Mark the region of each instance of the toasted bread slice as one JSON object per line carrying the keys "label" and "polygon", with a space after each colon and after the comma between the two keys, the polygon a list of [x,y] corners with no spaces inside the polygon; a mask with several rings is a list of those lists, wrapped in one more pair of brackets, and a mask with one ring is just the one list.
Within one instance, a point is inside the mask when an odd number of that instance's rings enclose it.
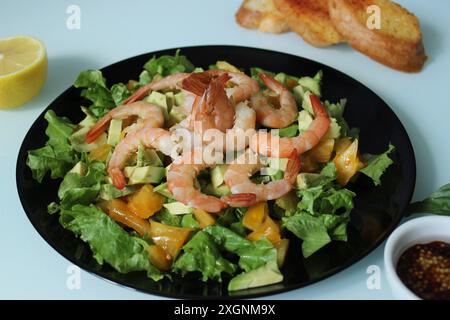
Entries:
{"label": "toasted bread slice", "polygon": [[286,16],[290,28],[301,36],[305,41],[314,46],[319,47],[324,47],[339,43],[344,41],[344,39],[335,29],[328,14],[328,0],[274,0],[275,5],[280,12]]}
{"label": "toasted bread slice", "polygon": [[289,27],[283,15],[278,11],[273,3],[273,0],[244,0],[244,1],[236,14],[236,20],[242,27],[253,29],[257,29],[263,32],[280,33],[288,31]]}
{"label": "toasted bread slice", "polygon": [[[389,0],[329,0],[329,8],[330,16],[336,28],[347,40],[352,47],[375,60],[387,66],[406,72],[417,72],[421,70],[427,58],[425,52],[422,40],[422,36],[417,17],[399,5]],[[372,5],[376,5],[380,8],[381,20],[380,29],[370,29],[368,24],[369,18],[373,13],[367,8]]]}

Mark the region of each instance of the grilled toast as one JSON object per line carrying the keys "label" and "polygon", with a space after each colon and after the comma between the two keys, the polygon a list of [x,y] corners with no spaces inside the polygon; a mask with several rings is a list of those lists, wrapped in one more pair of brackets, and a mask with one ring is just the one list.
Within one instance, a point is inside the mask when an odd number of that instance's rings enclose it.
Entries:
{"label": "grilled toast", "polygon": [[333,45],[344,41],[344,38],[335,29],[328,14],[328,0],[274,0],[275,6],[286,18],[290,28],[301,36],[305,41],[314,46],[319,47],[323,47]]}
{"label": "grilled toast", "polygon": [[[330,16],[336,28],[347,40],[352,47],[375,60],[385,65],[401,71],[410,72],[417,72],[421,70],[427,58],[425,52],[422,40],[422,35],[417,17],[399,5],[389,0],[329,0],[329,10]],[[371,5],[377,5],[380,9],[380,29],[375,28],[371,30],[368,26],[368,19],[372,13],[367,9]]]}
{"label": "grilled toast", "polygon": [[289,27],[286,20],[280,12],[276,8],[274,5],[273,0],[244,0],[244,1],[236,14],[236,20],[242,27],[253,29],[257,29],[263,32],[280,33],[288,31]]}

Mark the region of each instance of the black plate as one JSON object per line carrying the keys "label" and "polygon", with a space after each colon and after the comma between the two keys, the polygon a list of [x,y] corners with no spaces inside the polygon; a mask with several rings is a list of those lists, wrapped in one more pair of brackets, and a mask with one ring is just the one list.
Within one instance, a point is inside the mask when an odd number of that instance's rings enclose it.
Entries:
{"label": "black plate", "polygon": [[[227,285],[214,282],[203,283],[195,278],[177,278],[172,282],[167,280],[157,283],[148,279],[144,273],[120,274],[107,265],[101,266],[96,263],[88,246],[60,226],[57,215],[49,215],[46,211],[47,204],[56,200],[59,182],[46,178],[40,185],[35,181],[26,165],[27,151],[41,147],[46,142],[44,112],[51,108],[60,116],[66,116],[75,122],[80,121],[83,115],[79,107],[83,102],[78,89],[71,87],[59,96],[39,117],[32,126],[24,139],[18,156],[16,177],[19,195],[24,209],[30,221],[43,238],[57,251],[66,258],[83,269],[120,284],[153,294],[164,296],[182,298],[246,298],[273,294],[300,288],[330,276],[350,266],[368,254],[382,242],[398,224],[414,190],[416,170],[414,152],[409,138],[401,122],[383,100],[359,82],[332,68],[310,60],[287,54],[252,48],[229,46],[201,46],[182,48],[182,52],[197,66],[207,67],[219,60],[226,60],[237,66],[247,68],[255,66],[270,70],[298,75],[313,75],[320,69],[324,71],[323,98],[332,101],[349,98],[345,116],[351,126],[360,127],[360,147],[363,153],[382,153],[390,142],[396,146],[395,164],[388,169],[380,187],[375,187],[368,179],[361,177],[351,188],[358,194],[352,211],[348,242],[334,242],[307,259],[301,258],[299,241],[293,241],[285,264],[282,270],[285,277],[282,283],[264,287],[230,293],[226,289]],[[145,62],[153,55],[174,54],[175,50],[171,49],[136,56],[101,69],[109,84],[126,81],[138,77]]]}

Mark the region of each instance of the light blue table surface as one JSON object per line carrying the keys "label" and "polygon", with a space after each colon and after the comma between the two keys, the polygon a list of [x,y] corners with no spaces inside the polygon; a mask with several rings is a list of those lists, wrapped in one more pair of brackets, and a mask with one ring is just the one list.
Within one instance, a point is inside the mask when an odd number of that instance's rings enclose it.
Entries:
{"label": "light blue table surface", "polygon": [[[241,28],[234,22],[234,14],[241,0],[143,1],[109,1],[103,0],[79,1],[28,1],[20,0],[10,1],[0,0],[0,38],[25,33],[40,38],[47,46],[49,62],[48,79],[40,95],[18,110],[0,110],[0,179],[0,208],[1,220],[0,243],[0,298],[51,299],[154,299],[158,297],[145,294],[111,283],[85,272],[81,272],[81,289],[69,290],[66,285],[70,263],[51,248],[38,234],[29,222],[20,204],[16,189],[15,176],[16,159],[20,145],[28,129],[45,107],[72,83],[80,70],[91,68],[101,68],[114,62],[143,53],[161,49],[194,45],[227,44],[266,48],[309,58],[331,66],[362,82],[378,94],[392,107],[407,129],[415,150],[417,162],[417,183],[414,198],[421,199],[440,186],[450,181],[450,149],[449,145],[450,133],[448,122],[450,118],[450,0],[415,1],[411,0],[399,1],[416,14],[420,19],[429,60],[421,74],[406,74],[389,69],[342,45],[324,49],[317,49],[306,44],[294,33],[279,35],[266,34]],[[371,254],[353,266],[330,278],[308,287],[270,297],[276,299],[389,299],[393,297],[383,272],[383,244]],[[66,28],[67,8],[72,3],[81,8],[81,30],[70,30]],[[369,290],[366,284],[368,277],[367,268],[372,265],[381,267],[381,289]]]}

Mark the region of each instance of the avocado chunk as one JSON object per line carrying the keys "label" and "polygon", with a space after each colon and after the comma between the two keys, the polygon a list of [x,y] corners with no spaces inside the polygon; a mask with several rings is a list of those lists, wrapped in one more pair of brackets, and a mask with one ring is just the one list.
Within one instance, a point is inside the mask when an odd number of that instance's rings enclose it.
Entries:
{"label": "avocado chunk", "polygon": [[185,97],[184,98],[184,94],[181,90],[180,92],[175,94],[174,97],[175,105],[180,106],[183,104]]}
{"label": "avocado chunk", "polygon": [[304,133],[309,127],[313,120],[312,116],[311,115],[308,111],[304,110],[303,110],[299,112],[298,121],[299,129],[300,133]]}
{"label": "avocado chunk", "polygon": [[174,202],[170,203],[163,204],[163,205],[169,212],[170,214],[175,215],[179,215],[192,214],[193,212],[192,208],[189,207],[180,202]]}
{"label": "avocado chunk", "polygon": [[77,162],[79,163],[74,164],[76,165],[67,173],[76,173],[82,176],[84,176],[85,175],[87,171],[87,167],[85,163],[81,161]]}
{"label": "avocado chunk", "polygon": [[293,88],[293,94],[295,99],[298,104],[301,104],[303,102],[304,96],[306,92],[306,90],[300,85],[299,85]]}
{"label": "avocado chunk", "polygon": [[288,158],[269,158],[269,167],[274,169],[276,170],[280,170],[285,171],[289,160]]}
{"label": "avocado chunk", "polygon": [[311,96],[311,92],[307,90],[303,97],[302,108],[308,112],[310,113],[308,114],[314,115],[314,114],[310,97]]}
{"label": "avocado chunk", "polygon": [[252,288],[264,286],[281,282],[283,281],[283,276],[279,270],[278,266],[276,261],[272,261],[258,268],[245,273],[241,273],[230,280],[228,287],[228,291],[234,291]]}
{"label": "avocado chunk", "polygon": [[168,190],[167,183],[162,183],[154,188],[153,190],[158,193],[162,195],[167,198],[175,200],[171,192]]}
{"label": "avocado chunk", "polygon": [[320,97],[321,95],[321,91],[320,82],[319,82],[314,79],[310,77],[301,77],[298,82],[300,86],[309,91]]}
{"label": "avocado chunk", "polygon": [[114,146],[118,144],[120,140],[121,136],[122,128],[122,120],[116,119],[112,119],[110,123],[107,142],[109,145]]}
{"label": "avocado chunk", "polygon": [[145,100],[150,103],[157,105],[161,107],[163,111],[165,121],[168,121],[169,117],[169,107],[167,103],[167,99],[165,94],[160,93],[156,91],[152,91],[151,93]]}
{"label": "avocado chunk", "polygon": [[171,109],[175,104],[175,96],[173,92],[167,92],[165,93],[166,97],[166,101],[168,108],[168,110],[172,110]]}
{"label": "avocado chunk", "polygon": [[216,188],[223,184],[224,180],[224,176],[227,169],[227,165],[221,164],[217,165],[211,170],[211,177],[212,185]]}
{"label": "avocado chunk", "polygon": [[145,149],[145,148],[141,143],[138,147],[137,160],[137,166],[141,167],[146,166],[150,166],[161,167],[164,165],[163,164],[158,154],[155,150],[151,149]]}
{"label": "avocado chunk", "polygon": [[132,186],[126,186],[124,189],[120,190],[115,187],[111,184],[107,183],[109,184],[105,184],[101,185],[101,187],[99,195],[100,198],[106,201],[125,196],[130,194],[136,191],[136,190],[137,189]]}
{"label": "avocado chunk", "polygon": [[99,147],[99,146],[107,143],[107,137],[106,133],[102,133],[93,143],[86,143],[86,135],[87,133],[90,129],[90,127],[81,127],[81,128],[72,134],[69,138],[69,140],[71,144],[74,149],[75,150],[79,152],[89,152]]}
{"label": "avocado chunk", "polygon": [[213,195],[217,197],[220,197],[225,196],[230,194],[231,192],[228,186],[224,185],[224,184],[217,187],[213,187],[215,186],[211,183],[210,183],[206,185],[206,186],[203,190],[204,193],[206,194]]}
{"label": "avocado chunk", "polygon": [[293,190],[280,198],[278,198],[275,202],[279,207],[285,210],[295,210],[299,201],[299,199]]}
{"label": "avocado chunk", "polygon": [[341,129],[340,125],[338,124],[336,119],[334,118],[330,118],[331,120],[329,129],[325,135],[324,135],[323,139],[336,139],[340,137],[340,133]]}
{"label": "avocado chunk", "polygon": [[165,168],[159,167],[150,166],[146,166],[142,167],[133,166],[131,167],[125,167],[124,172],[125,176],[129,179],[128,184],[132,185],[136,184],[153,183],[160,183],[163,178],[164,178],[166,173]]}
{"label": "avocado chunk", "polygon": [[169,115],[168,125],[171,126],[172,126],[180,122],[186,118],[186,115],[182,112],[180,107],[176,106],[175,106],[173,107],[172,107],[170,112]]}

